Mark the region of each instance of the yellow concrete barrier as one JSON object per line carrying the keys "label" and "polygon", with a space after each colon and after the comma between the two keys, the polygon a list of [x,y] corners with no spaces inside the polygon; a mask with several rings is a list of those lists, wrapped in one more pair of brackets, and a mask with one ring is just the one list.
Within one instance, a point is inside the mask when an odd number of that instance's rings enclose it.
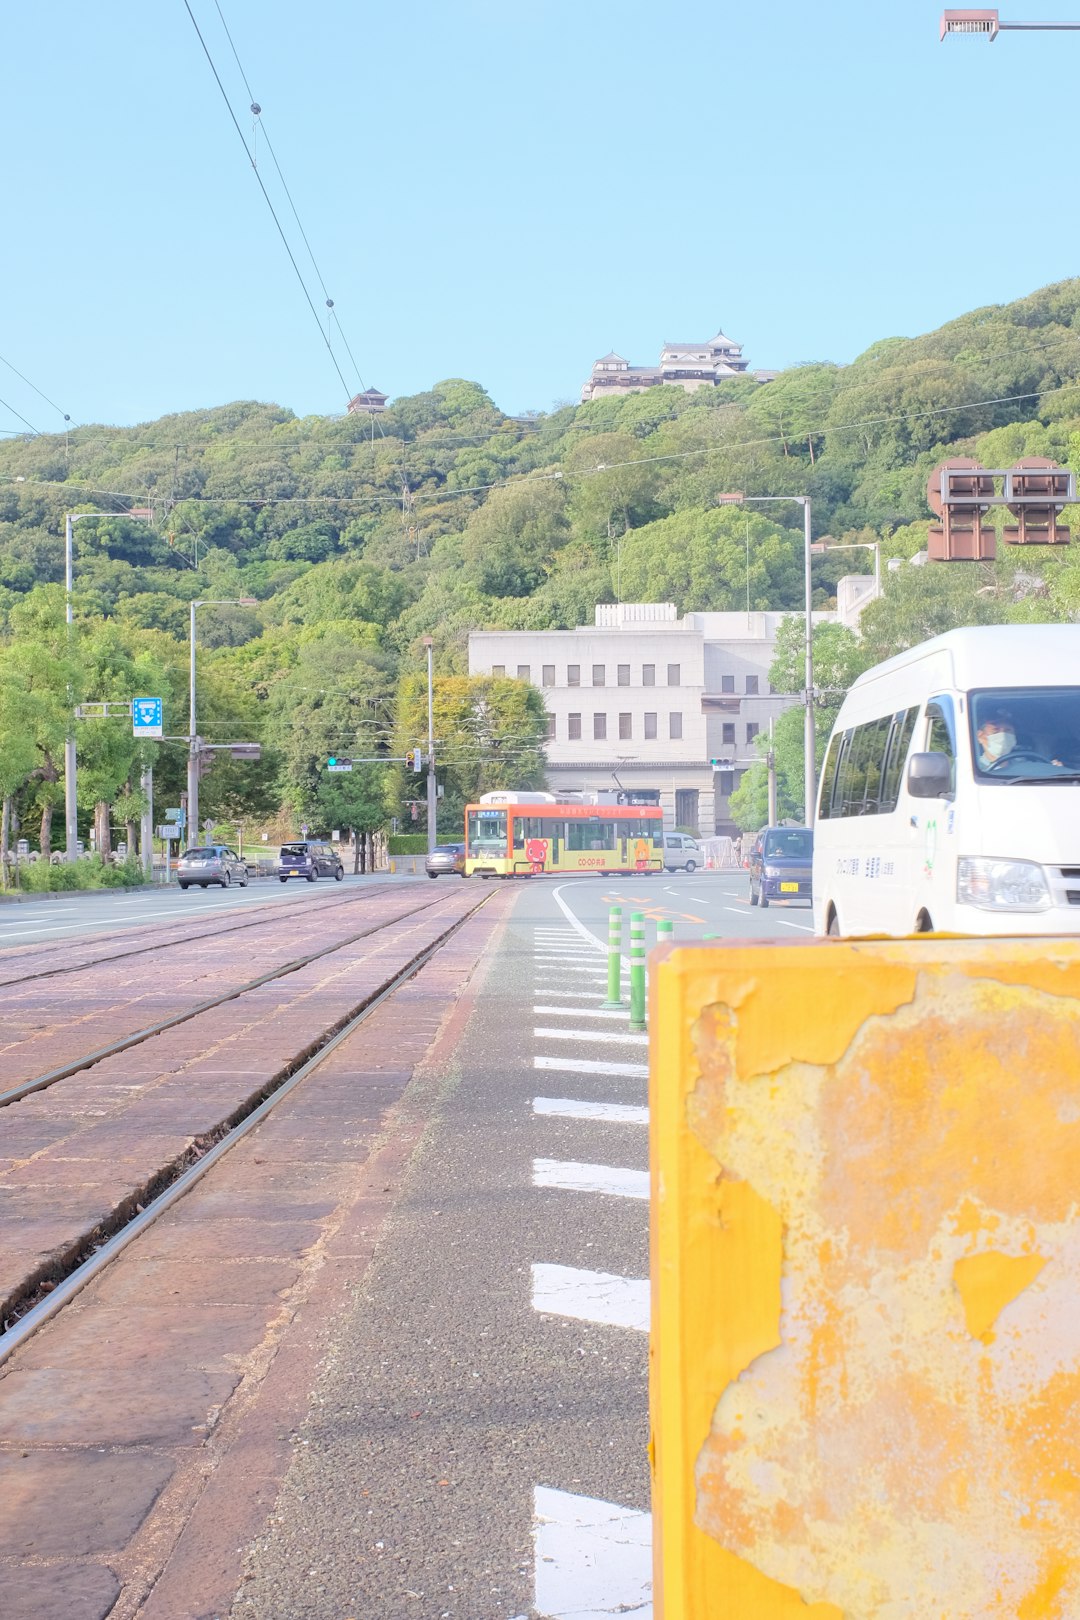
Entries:
{"label": "yellow concrete barrier", "polygon": [[1080,941],[935,939],[671,948],[652,962],[653,1331],[651,1355],[657,1620],[1076,1620],[1080,1613]]}

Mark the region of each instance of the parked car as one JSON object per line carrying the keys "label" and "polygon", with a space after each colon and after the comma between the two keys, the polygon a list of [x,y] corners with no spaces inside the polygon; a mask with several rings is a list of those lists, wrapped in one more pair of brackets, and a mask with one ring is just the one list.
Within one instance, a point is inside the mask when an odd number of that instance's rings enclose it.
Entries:
{"label": "parked car", "polygon": [[465,875],[465,843],[451,843],[438,846],[427,855],[424,868],[431,879],[442,875]]}
{"label": "parked car", "polygon": [[227,888],[235,881],[242,887],[247,886],[248,876],[246,863],[229,846],[214,844],[188,848],[178,859],[177,872],[179,887],[185,889],[197,885],[205,889],[212,883]]}
{"label": "parked car", "polygon": [[765,908],[773,901],[802,900],[812,904],[813,830],[807,827],[778,826],[765,828],[755,840],[751,855],[750,874],[750,903]]}
{"label": "parked car", "polygon": [[329,844],[315,840],[300,840],[281,845],[277,867],[278,878],[283,884],[291,877],[304,878],[313,883],[319,876],[331,876],[340,882],[344,876],[344,868],[339,856]]}
{"label": "parked car", "polygon": [[665,832],[663,857],[666,870],[671,872],[681,869],[690,874],[703,863],[700,847],[693,837],[675,832]]}

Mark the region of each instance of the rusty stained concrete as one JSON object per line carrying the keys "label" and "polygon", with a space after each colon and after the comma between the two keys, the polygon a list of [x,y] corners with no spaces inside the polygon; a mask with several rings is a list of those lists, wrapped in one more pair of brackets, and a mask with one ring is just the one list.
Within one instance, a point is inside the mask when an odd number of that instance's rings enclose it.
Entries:
{"label": "rusty stained concrete", "polygon": [[687,1104],[690,1129],[720,1167],[719,1220],[743,1283],[724,1336],[739,1347],[727,1387],[718,1389],[711,1431],[698,1457],[696,1523],[723,1549],[768,1578],[759,1589],[819,1620],[1074,1620],[1080,1613],[1080,985],[1080,957],[1052,960],[1045,941],[1043,959],[1025,949],[1001,970],[982,946],[880,959],[872,972],[839,975],[831,990],[778,1017],[778,980],[752,974],[729,980],[729,1001],[705,1007],[692,1030],[702,1072]]}

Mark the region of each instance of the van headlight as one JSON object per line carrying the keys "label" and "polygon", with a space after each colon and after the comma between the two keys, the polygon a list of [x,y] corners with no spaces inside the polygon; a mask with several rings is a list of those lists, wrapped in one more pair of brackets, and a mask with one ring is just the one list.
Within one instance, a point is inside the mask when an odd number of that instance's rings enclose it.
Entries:
{"label": "van headlight", "polygon": [[988,910],[1038,911],[1050,908],[1052,900],[1042,867],[1034,862],[974,857],[959,859],[957,873],[957,901]]}

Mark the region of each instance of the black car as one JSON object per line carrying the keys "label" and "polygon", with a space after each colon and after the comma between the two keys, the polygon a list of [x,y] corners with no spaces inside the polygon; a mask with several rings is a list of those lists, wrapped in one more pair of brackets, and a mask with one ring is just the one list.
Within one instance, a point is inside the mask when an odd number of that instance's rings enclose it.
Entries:
{"label": "black car", "polygon": [[764,829],[756,838],[750,859],[750,903],[765,908],[773,901],[802,900],[812,903],[813,831],[807,827],[776,826]]}
{"label": "black car", "polygon": [[329,844],[315,840],[300,840],[282,845],[279,854],[277,874],[283,884],[291,877],[304,878],[311,883],[321,876],[330,876],[341,882],[344,876],[344,868],[338,855]]}

